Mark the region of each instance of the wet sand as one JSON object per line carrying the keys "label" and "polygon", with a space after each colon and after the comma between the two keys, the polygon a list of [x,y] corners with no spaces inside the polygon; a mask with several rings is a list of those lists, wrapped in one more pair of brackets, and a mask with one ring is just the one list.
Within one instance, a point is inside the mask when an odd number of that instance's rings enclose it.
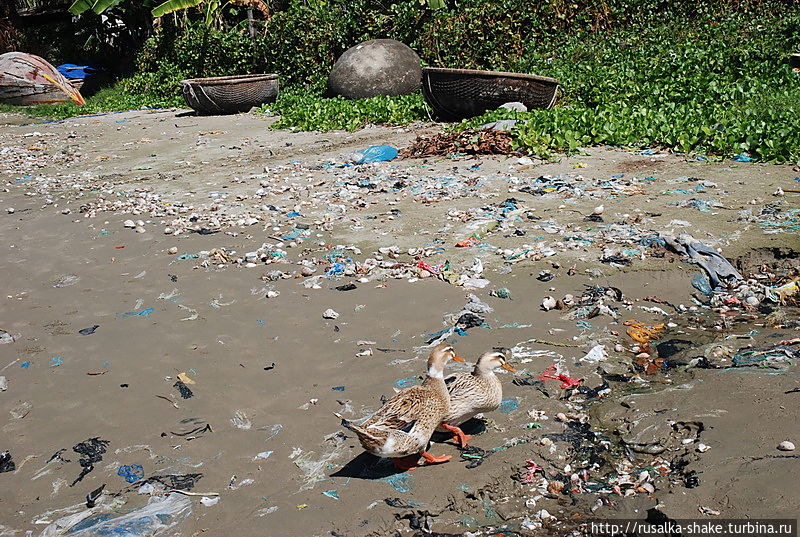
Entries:
{"label": "wet sand", "polygon": [[[705,162],[666,154],[654,155],[600,148],[550,164],[509,157],[403,160],[356,167],[340,165],[350,153],[378,143],[408,146],[417,134],[437,132],[435,124],[406,129],[369,128],[355,133],[288,133],[267,130],[268,120],[254,116],[196,117],[166,110],[132,112],[20,127],[18,117],[0,118],[0,240],[3,307],[0,328],[16,339],[0,346],[0,371],[9,387],[0,394],[0,451],[9,450],[16,469],[0,474],[0,535],[38,535],[60,516],[85,510],[85,495],[106,484],[95,512],[118,516],[145,505],[149,494],[136,494],[141,484],[219,493],[219,504],[208,506],[191,496],[191,513],[166,531],[166,535],[408,535],[418,532],[535,534],[543,508],[558,519],[547,522],[561,535],[584,518],[642,517],[653,507],[673,518],[795,518],[799,507],[797,453],[776,450],[782,440],[798,442],[797,367],[705,369],[679,367],[650,374],[636,371],[622,319],[675,323],[663,337],[689,340],[693,349],[717,340],[733,347],[766,346],[798,336],[796,308],[782,307],[788,329],[765,326],[764,314],[726,316],[706,308],[680,313],[645,297],[692,306],[692,277],[702,271],[671,254],[633,259],[629,267],[600,263],[604,248],[631,248],[655,232],[688,232],[735,260],[757,252],[772,267],[797,266],[798,231],[762,225],[764,206],[797,209],[798,195],[772,196],[776,188],[796,189],[798,172],[786,165]],[[482,454],[463,454],[450,440],[432,444],[431,453],[453,455],[452,462],[396,475],[389,464],[365,456],[356,438],[332,414],[362,417],[423,371],[430,344],[464,307],[469,292],[494,308],[482,326],[444,335],[468,361],[496,345],[515,349],[517,375],[503,374],[505,406],[489,415],[471,444],[493,452],[475,468],[466,467]],[[422,260],[433,266],[448,260],[459,275],[481,259],[488,287],[469,290],[406,267],[318,278],[316,289],[300,273],[303,259],[313,261],[315,278],[346,256],[361,262],[397,245],[397,263],[417,264],[407,249],[444,249]],[[574,319],[565,311],[541,311],[544,296],[582,295],[587,285],[619,288],[631,303],[613,302],[620,318]],[[512,226],[484,236],[482,246],[457,248],[453,244],[478,231],[487,211],[466,212],[509,200],[522,214]],[[670,467],[647,478],[654,488],[626,496],[601,490],[625,464],[635,478],[656,459]],[[518,186],[543,175],[561,176],[586,189],[583,195],[519,193]],[[276,264],[213,263],[204,252],[224,249],[232,260],[265,244],[280,245]],[[82,468],[73,446],[92,438],[109,441],[100,461],[72,487]],[[537,377],[553,364],[584,382],[590,393],[571,393]],[[544,242],[556,255],[507,263],[496,251]],[[585,466],[586,471],[561,494],[541,495],[547,481],[565,480]],[[725,205],[708,211],[674,205],[693,197]],[[129,485],[117,469],[142,464],[144,477]],[[610,356],[600,364],[579,360],[600,343]],[[175,384],[181,372],[190,378],[193,397],[184,400]],[[686,176],[717,183],[695,194],[679,192],[695,186]],[[632,436],[638,444],[665,447],[657,454],[631,452]],[[545,468],[525,483],[527,459]],[[583,219],[602,203],[603,224]],[[145,221],[143,234],[123,226],[126,219]],[[507,287],[512,299],[492,297],[490,292]],[[535,277],[549,269],[557,278],[543,283]],[[164,227],[207,232],[165,234]],[[340,314],[336,320],[322,318],[329,307]],[[353,282],[358,288],[340,292],[334,287]],[[740,270],[753,273],[759,264],[748,262]],[[244,218],[258,218],[253,225],[236,225]],[[667,315],[638,308],[660,306]],[[290,277],[273,280],[278,269]]]}

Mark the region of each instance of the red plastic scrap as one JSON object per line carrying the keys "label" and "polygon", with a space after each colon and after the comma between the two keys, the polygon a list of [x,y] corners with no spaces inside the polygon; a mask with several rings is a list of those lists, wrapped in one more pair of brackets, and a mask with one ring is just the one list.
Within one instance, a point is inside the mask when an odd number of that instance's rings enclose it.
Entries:
{"label": "red plastic scrap", "polygon": [[556,365],[550,365],[538,378],[543,381],[552,380],[562,381],[560,387],[563,389],[567,389],[578,386],[584,381],[582,379],[574,378],[562,373],[556,374]]}
{"label": "red plastic scrap", "polygon": [[435,275],[442,273],[445,269],[446,264],[444,263],[438,266],[433,266],[426,263],[420,260],[417,264],[417,267],[425,270]]}
{"label": "red plastic scrap", "polygon": [[543,468],[536,463],[532,460],[526,460],[527,473],[524,478],[525,483],[533,483],[535,479],[535,473],[541,471],[543,472]]}
{"label": "red plastic scrap", "polygon": [[474,236],[471,236],[466,239],[455,243],[455,247],[471,247],[477,245],[480,241],[481,240]]}

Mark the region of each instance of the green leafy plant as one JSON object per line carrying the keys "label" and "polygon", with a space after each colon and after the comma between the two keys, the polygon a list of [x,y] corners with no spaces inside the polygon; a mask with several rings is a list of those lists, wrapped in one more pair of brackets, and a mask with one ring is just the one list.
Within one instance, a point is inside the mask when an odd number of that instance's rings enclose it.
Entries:
{"label": "green leafy plant", "polygon": [[312,131],[346,130],[353,131],[363,127],[368,124],[395,125],[406,125],[413,122],[429,119],[428,110],[421,95],[416,94],[393,97],[381,96],[364,99],[348,100],[340,97],[326,98],[316,95],[303,88],[297,87],[281,93],[276,103],[262,107],[262,112],[281,115],[279,120],[270,127],[274,129],[286,129]]}
{"label": "green leafy plant", "polygon": [[800,13],[796,9],[779,19],[736,15],[714,20],[702,18],[693,23],[646,24],[633,28],[580,36],[561,36],[543,45],[533,46],[510,68],[555,77],[562,82],[567,95],[554,110],[512,114],[506,111],[496,111],[469,121],[464,126],[474,126],[492,120],[512,117],[521,120],[514,132],[515,146],[534,152],[558,150],[573,151],[580,147],[603,145],[635,147],[663,147],[679,151],[728,155],[745,151],[762,160],[788,161],[800,158],[800,117],[796,112],[796,103],[800,101],[800,77],[783,62],[786,54],[800,45],[800,36],[793,30],[800,21]]}
{"label": "green leafy plant", "polygon": [[95,14],[101,14],[106,10],[114,7],[120,4],[124,0],[76,0],[69,8],[69,12],[75,15],[80,14],[91,9]]}

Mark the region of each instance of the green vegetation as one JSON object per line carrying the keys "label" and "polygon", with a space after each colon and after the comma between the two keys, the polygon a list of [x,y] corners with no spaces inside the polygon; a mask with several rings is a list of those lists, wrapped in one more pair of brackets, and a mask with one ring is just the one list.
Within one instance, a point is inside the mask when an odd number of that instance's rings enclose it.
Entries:
{"label": "green vegetation", "polygon": [[544,74],[559,79],[566,89],[566,96],[555,110],[519,114],[497,111],[470,121],[469,126],[494,120],[515,118],[526,121],[514,133],[516,146],[536,152],[547,150],[573,150],[579,147],[604,144],[642,147],[661,146],[678,150],[726,154],[748,152],[759,159],[783,161],[800,159],[800,116],[797,112],[800,101],[800,73],[793,72],[784,60],[790,51],[800,49],[800,15],[797,10],[781,19],[751,19],[739,16],[704,24],[685,23],[644,27],[588,36],[572,36],[552,42],[529,55],[515,67],[523,71]]}
{"label": "green vegetation", "polygon": [[[181,103],[178,83],[183,78],[262,72],[279,72],[283,89],[278,102],[263,108],[281,116],[273,127],[300,130],[358,129],[366,124],[402,125],[429,119],[429,110],[420,95],[350,101],[322,96],[327,74],[339,54],[354,44],[373,37],[391,37],[409,44],[428,65],[506,70],[540,74],[560,79],[565,92],[556,109],[519,114],[497,110],[454,127],[464,128],[501,118],[522,119],[514,133],[515,148],[542,154],[594,145],[668,148],[682,151],[724,155],[746,152],[762,160],[787,161],[800,159],[800,75],[785,64],[786,54],[800,50],[800,7],[795,0],[630,0],[525,2],[518,0],[476,0],[430,3],[408,0],[392,3],[373,0],[287,0],[274,4],[269,20],[259,21],[256,35],[250,36],[240,6],[256,0],[238,0],[217,9],[217,23],[208,25],[204,12],[195,8],[162,18],[162,26],[137,53],[137,74],[119,83],[115,90],[93,97],[84,109],[68,105],[47,108],[46,116],[63,117],[69,114]],[[179,0],[187,5],[200,2]]]}
{"label": "green vegetation", "polygon": [[348,100],[340,97],[326,98],[313,94],[302,88],[294,88],[281,93],[276,103],[262,107],[262,111],[282,116],[271,128],[310,131],[348,130],[353,131],[363,127],[368,124],[397,125],[406,125],[413,122],[429,118],[426,105],[421,94],[408,95],[395,97],[380,96],[366,99]]}

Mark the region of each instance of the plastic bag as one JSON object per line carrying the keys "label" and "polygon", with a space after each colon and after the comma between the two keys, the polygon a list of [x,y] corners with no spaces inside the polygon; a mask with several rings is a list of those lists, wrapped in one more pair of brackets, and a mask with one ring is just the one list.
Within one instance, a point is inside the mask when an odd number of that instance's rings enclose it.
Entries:
{"label": "plastic bag", "polygon": [[389,161],[397,157],[398,153],[397,149],[388,145],[380,145],[376,146],[372,146],[362,151],[353,154],[355,164],[360,164],[376,162]]}
{"label": "plastic bag", "polygon": [[191,513],[192,503],[189,498],[181,494],[173,493],[166,497],[154,498],[145,506],[120,516],[112,518],[113,514],[100,512],[99,508],[91,509],[60,518],[46,527],[39,537],[57,537],[65,535],[72,537],[106,537],[110,535],[120,536],[145,537],[160,535],[173,527]]}

